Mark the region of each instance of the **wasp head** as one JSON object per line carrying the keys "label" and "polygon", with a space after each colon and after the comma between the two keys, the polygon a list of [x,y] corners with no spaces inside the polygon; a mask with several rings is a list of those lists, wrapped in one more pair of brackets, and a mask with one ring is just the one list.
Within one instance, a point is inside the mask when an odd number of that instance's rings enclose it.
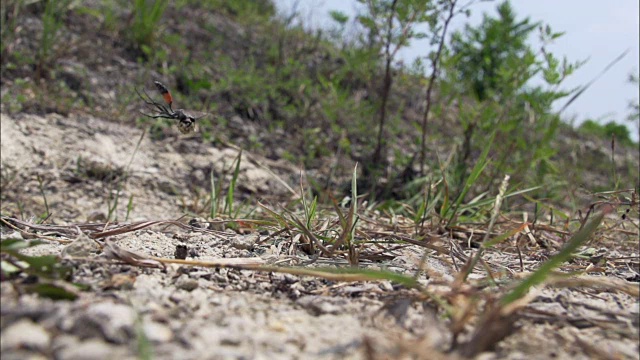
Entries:
{"label": "wasp head", "polygon": [[186,134],[195,131],[196,119],[197,118],[185,113],[183,110],[179,109],[175,111],[175,116],[178,121],[178,129],[184,134]]}
{"label": "wasp head", "polygon": [[186,119],[180,120],[178,124],[178,129],[182,132],[180,133],[186,134],[195,131],[195,129],[196,121],[194,117],[190,116],[189,115]]}

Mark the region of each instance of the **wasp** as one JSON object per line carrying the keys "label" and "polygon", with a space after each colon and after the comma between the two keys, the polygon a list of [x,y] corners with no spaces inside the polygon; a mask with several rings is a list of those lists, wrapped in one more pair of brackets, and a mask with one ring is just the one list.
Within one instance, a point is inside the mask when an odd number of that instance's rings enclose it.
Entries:
{"label": "wasp", "polygon": [[196,127],[196,120],[197,120],[204,116],[195,117],[187,113],[182,109],[172,110],[173,98],[167,87],[159,81],[154,81],[155,86],[162,96],[167,106],[161,104],[153,100],[143,88],[143,90],[145,97],[141,95],[139,91],[136,88],[136,92],[141,99],[153,110],[159,113],[152,115],[142,112],[141,114],[154,119],[161,118],[172,119],[178,121],[178,129],[184,134],[185,134],[195,131]]}

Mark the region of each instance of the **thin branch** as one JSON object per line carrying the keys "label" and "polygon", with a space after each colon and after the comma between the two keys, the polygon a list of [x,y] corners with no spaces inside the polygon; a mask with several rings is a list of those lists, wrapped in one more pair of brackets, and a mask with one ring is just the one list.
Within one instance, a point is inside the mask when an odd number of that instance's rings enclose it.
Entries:
{"label": "thin branch", "polygon": [[429,80],[426,95],[426,108],[423,115],[422,124],[421,155],[420,153],[420,175],[424,175],[424,169],[426,158],[426,137],[428,121],[432,102],[431,100],[434,84],[438,75],[438,69],[442,52],[444,47],[444,43],[446,39],[446,35],[450,22],[455,15],[455,8],[457,0],[451,0],[448,17],[446,18],[436,54],[432,60],[432,64],[433,70]]}

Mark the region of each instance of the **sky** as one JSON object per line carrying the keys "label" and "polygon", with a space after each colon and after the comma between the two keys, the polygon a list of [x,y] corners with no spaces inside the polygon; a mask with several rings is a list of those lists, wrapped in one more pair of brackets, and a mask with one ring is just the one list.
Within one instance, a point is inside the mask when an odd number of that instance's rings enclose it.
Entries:
{"label": "sky", "polygon": [[[573,121],[577,125],[587,119],[592,119],[604,123],[614,121],[630,125],[625,119],[629,112],[628,103],[640,96],[638,87],[628,82],[629,74],[639,72],[639,48],[640,9],[638,0],[616,0],[612,1],[590,0],[512,0],[511,4],[518,19],[529,17],[533,22],[540,21],[550,26],[554,32],[565,32],[565,34],[546,49],[558,57],[565,56],[571,62],[589,60],[563,83],[562,89],[571,89],[588,83],[619,55],[628,50],[627,55],[596,82],[563,112],[563,118],[567,121]],[[338,10],[351,16],[357,13],[358,5],[355,0],[274,0],[281,14],[289,14],[295,3],[305,24],[313,28],[331,26],[333,22],[328,14],[329,10]],[[459,16],[452,21],[452,30],[462,30],[467,22],[473,26],[480,24],[484,12],[493,16],[497,14],[495,9],[501,1],[484,1],[473,4],[470,8],[472,13],[471,17]],[[399,54],[406,64],[411,64],[416,57],[424,56],[426,43],[414,41],[410,46]],[[567,101],[563,99],[553,105],[558,111]],[[638,130],[631,124],[631,134],[637,140]],[[535,35],[531,35],[532,45],[535,45]],[[469,0],[461,0],[459,4],[466,4]]]}

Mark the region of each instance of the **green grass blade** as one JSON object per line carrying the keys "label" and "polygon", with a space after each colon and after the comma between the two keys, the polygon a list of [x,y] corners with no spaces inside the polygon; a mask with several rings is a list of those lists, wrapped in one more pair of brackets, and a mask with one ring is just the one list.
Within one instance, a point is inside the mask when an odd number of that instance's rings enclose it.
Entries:
{"label": "green grass blade", "polygon": [[134,204],[133,206],[133,202],[134,194],[130,195],[127,206],[127,210],[126,214],[125,221],[128,221],[130,215],[133,210]]}
{"label": "green grass blade", "polygon": [[48,203],[44,189],[43,180],[40,175],[37,175],[37,179],[39,187],[40,192],[44,201],[45,208],[46,212],[42,218],[43,219],[45,219],[49,217],[50,213],[50,211]]}
{"label": "green grass blade", "polygon": [[212,167],[210,173],[210,183],[211,187],[210,188],[210,217],[211,219],[215,219],[218,213],[218,193],[215,184],[215,180],[213,166]]}
{"label": "green grass blade", "polygon": [[544,263],[530,276],[524,280],[510,292],[503,297],[501,301],[503,305],[507,305],[519,299],[525,295],[531,287],[543,283],[552,271],[566,261],[571,258],[573,253],[591,237],[605,217],[605,215],[612,211],[611,209],[606,209],[598,214],[570,239],[562,250],[556,255]]}
{"label": "green grass blade", "polygon": [[[472,203],[460,205],[459,210],[466,210],[472,208],[481,207],[495,202],[495,197],[491,197],[477,202],[476,203]],[[542,186],[536,186],[525,189],[520,190],[505,194],[503,199],[507,199],[518,195],[523,194],[534,191],[538,189],[542,188]],[[525,197],[530,201],[535,202],[535,200],[529,197]]]}
{"label": "green grass blade", "polygon": [[[484,150],[475,165],[471,173],[466,181],[463,189],[456,200],[453,206],[454,209],[450,216],[448,221],[447,226],[450,226],[455,216],[459,209],[460,205],[471,188],[473,186],[488,164],[487,158],[495,137],[497,131],[494,131],[491,135]],[[445,210],[445,215],[448,215],[450,208]]]}
{"label": "green grass blade", "polygon": [[233,210],[233,202],[235,189],[237,184],[237,180],[239,175],[241,161],[242,155],[242,150],[240,150],[236,159],[236,163],[234,171],[228,191],[227,196],[227,200],[228,212],[229,216],[232,216]]}
{"label": "green grass blade", "polygon": [[357,208],[358,195],[357,190],[357,162],[354,168],[352,178],[352,189],[351,212],[351,222],[352,228],[350,229],[351,233],[350,238],[353,239],[355,235],[356,229],[357,219],[358,221]]}
{"label": "green grass blade", "polygon": [[505,232],[505,233],[483,243],[482,246],[484,248],[489,248],[494,246],[506,240],[520,232],[524,230],[526,223],[518,227],[509,231]]}
{"label": "green grass blade", "polygon": [[414,278],[388,270],[373,270],[349,267],[347,268],[287,268],[296,271],[298,275],[319,276],[323,276],[320,274],[333,274],[358,276],[358,279],[345,278],[344,281],[386,280],[401,284],[408,287],[414,287],[418,284]]}

